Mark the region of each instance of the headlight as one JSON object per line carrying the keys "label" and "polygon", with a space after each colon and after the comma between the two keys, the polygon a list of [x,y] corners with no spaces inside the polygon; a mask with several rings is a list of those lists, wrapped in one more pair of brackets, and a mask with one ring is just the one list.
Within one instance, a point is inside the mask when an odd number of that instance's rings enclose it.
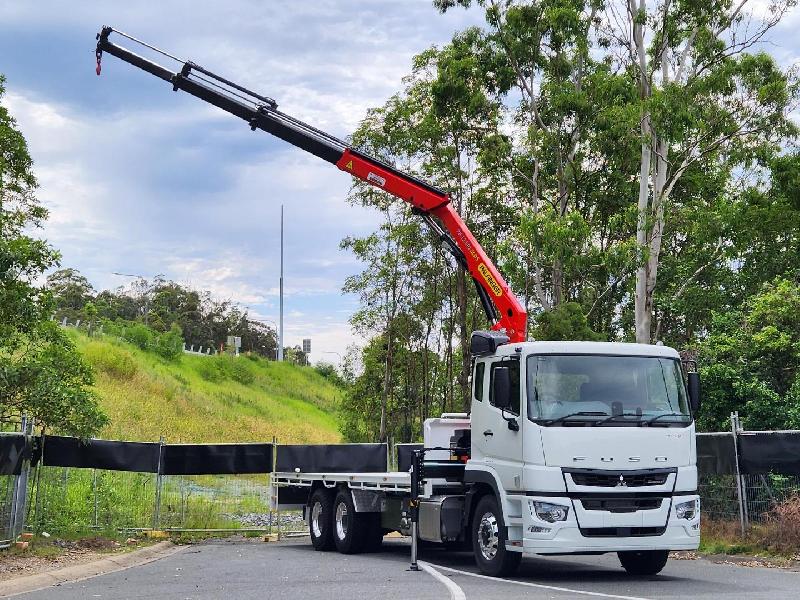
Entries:
{"label": "headlight", "polygon": [[552,523],[560,521],[566,521],[569,509],[567,506],[545,502],[534,501],[533,505],[536,516],[541,520]]}
{"label": "headlight", "polygon": [[700,503],[699,499],[689,501],[675,504],[675,514],[678,519],[692,520],[699,512],[700,508]]}

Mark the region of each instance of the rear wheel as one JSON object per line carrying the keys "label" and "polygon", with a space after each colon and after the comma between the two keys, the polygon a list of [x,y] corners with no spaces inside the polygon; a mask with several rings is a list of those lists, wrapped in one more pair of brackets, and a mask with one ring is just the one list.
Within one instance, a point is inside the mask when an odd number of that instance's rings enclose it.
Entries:
{"label": "rear wheel", "polygon": [[472,525],[472,534],[473,550],[477,566],[483,573],[493,576],[503,576],[513,574],[517,569],[521,560],[521,553],[511,552],[506,549],[506,529],[496,499],[491,495],[481,497],[474,514]]}
{"label": "rear wheel", "polygon": [[666,564],[669,552],[666,550],[654,550],[652,551],[628,551],[618,552],[618,557],[623,568],[631,575],[654,575],[660,572]]}
{"label": "rear wheel", "polygon": [[333,512],[333,536],[335,545],[338,551],[345,554],[353,554],[363,551],[369,529],[369,524],[365,516],[370,513],[356,513],[350,490],[341,490],[335,497]]}
{"label": "rear wheel", "polygon": [[328,490],[320,488],[312,493],[309,503],[308,514],[308,519],[310,535],[313,547],[319,551],[330,550],[334,548],[333,527],[333,494]]}

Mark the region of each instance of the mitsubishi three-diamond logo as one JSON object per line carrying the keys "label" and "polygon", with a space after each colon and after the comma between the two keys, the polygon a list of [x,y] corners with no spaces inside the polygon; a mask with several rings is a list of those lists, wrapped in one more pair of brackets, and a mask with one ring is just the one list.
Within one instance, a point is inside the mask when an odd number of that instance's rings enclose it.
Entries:
{"label": "mitsubishi three-diamond logo", "polygon": [[627,483],[626,483],[623,475],[620,475],[618,483],[617,482],[616,487],[627,487]]}

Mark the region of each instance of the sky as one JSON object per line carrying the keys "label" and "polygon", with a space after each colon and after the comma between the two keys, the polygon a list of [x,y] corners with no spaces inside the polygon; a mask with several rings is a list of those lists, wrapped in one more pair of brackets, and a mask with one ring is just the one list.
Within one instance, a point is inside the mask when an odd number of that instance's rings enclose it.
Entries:
{"label": "sky", "polygon": [[[358,307],[358,298],[341,293],[344,280],[364,267],[338,245],[343,237],[370,234],[380,222],[377,213],[345,203],[351,179],[333,166],[260,131],[252,132],[244,122],[184,93],[172,93],[170,85],[106,54],[100,78],[95,75],[95,33],[107,24],[278,100],[280,109],[342,138],[352,132],[370,107],[380,106],[401,87],[415,54],[448,41],[455,32],[483,22],[479,10],[454,9],[441,16],[428,0],[262,0],[123,2],[0,0],[0,72],[7,76],[5,103],[28,140],[40,186],[38,196],[52,213],[42,233],[63,255],[62,265],[79,269],[101,291],[130,282],[114,272],[170,279],[239,303],[254,317],[273,324],[278,318],[280,204],[285,206],[285,344],[296,345],[309,336],[312,340],[312,361],[337,362],[350,343],[364,343],[352,331],[347,320]],[[768,48],[785,66],[797,62],[799,11],[795,10],[771,33]],[[751,0],[756,11],[766,10],[768,0]]]}
{"label": "sky", "polygon": [[347,323],[359,300],[340,292],[346,277],[362,269],[354,257],[338,247],[342,237],[369,234],[380,223],[377,213],[345,203],[351,179],[333,166],[261,131],[253,132],[242,121],[184,93],[173,93],[168,84],[111,56],[104,56],[101,77],[95,76],[95,33],[107,24],[278,100],[280,109],[342,138],[354,130],[369,108],[381,105],[402,86],[402,77],[410,72],[412,56],[433,45],[445,44],[455,32],[482,22],[480,12],[456,10],[440,15],[429,0],[249,1],[73,2],[5,0],[0,3],[0,71],[6,75],[6,104],[27,139],[40,185],[38,196],[51,213],[42,233],[63,254],[62,266],[79,269],[98,290],[111,289],[131,281],[113,272],[171,279],[237,302],[254,316],[271,324],[278,320],[280,206],[285,209],[285,345],[312,338],[312,361],[337,362],[350,343],[360,343]]}

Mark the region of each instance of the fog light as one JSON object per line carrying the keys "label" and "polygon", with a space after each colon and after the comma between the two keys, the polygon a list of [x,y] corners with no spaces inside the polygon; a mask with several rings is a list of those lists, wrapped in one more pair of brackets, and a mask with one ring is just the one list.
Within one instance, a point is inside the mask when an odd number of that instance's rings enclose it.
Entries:
{"label": "fog light", "polygon": [[699,511],[700,505],[699,499],[695,499],[687,502],[676,504],[675,509],[675,514],[678,519],[692,520]]}
{"label": "fog light", "polygon": [[536,516],[541,520],[552,523],[566,520],[568,514],[569,508],[562,505],[545,502],[534,501],[533,505]]}

